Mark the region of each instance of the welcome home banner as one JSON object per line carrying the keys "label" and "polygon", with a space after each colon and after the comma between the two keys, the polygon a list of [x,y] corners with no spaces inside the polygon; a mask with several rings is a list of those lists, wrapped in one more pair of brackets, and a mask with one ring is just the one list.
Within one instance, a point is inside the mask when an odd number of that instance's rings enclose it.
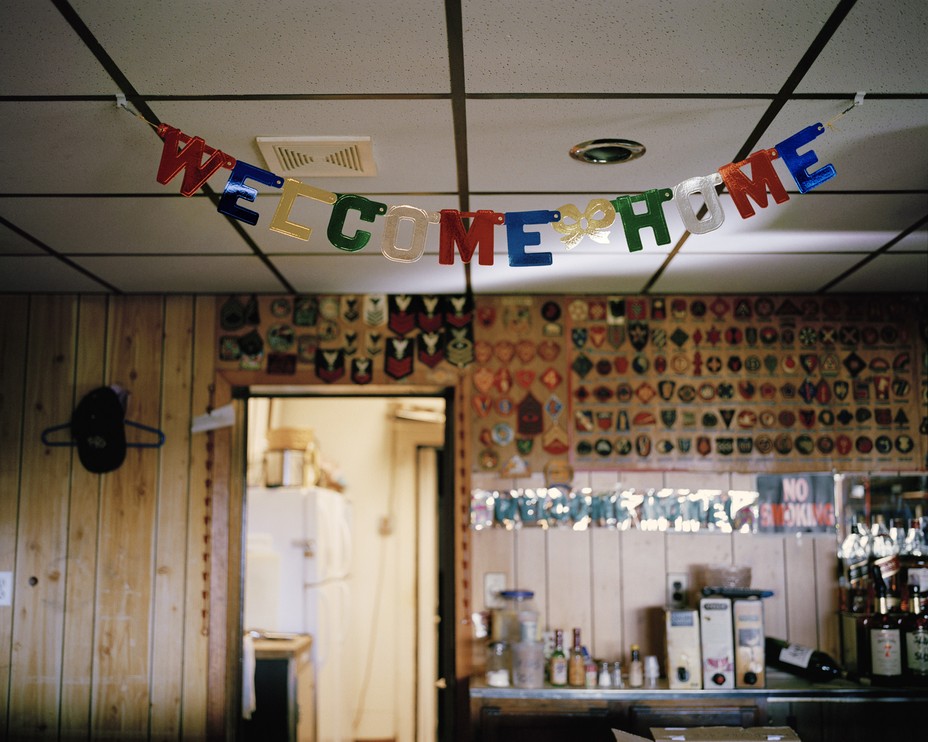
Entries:
{"label": "welcome home banner", "polygon": [[[385,219],[380,249],[385,258],[398,262],[414,262],[422,258],[430,225],[439,224],[439,264],[453,265],[456,249],[463,263],[469,263],[476,252],[479,265],[493,265],[495,228],[504,225],[510,267],[547,266],[553,264],[552,252],[529,252],[526,248],[541,245],[541,234],[525,228],[549,225],[562,235],[561,240],[569,250],[587,236],[599,243],[609,243],[606,230],[619,217],[629,252],[642,250],[641,229],[650,228],[659,246],[671,242],[664,211],[665,205],[672,202],[690,233],[703,234],[720,228],[725,218],[716,188],[725,185],[742,219],[755,215],[754,204],[766,209],[769,194],[778,205],[790,199],[772,164],[777,158],[784,162],[801,193],[806,193],[837,175],[833,165],[827,164],[810,171],[819,159],[812,149],[799,152],[826,131],[820,122],[802,129],[770,149],[760,149],[741,161],[721,166],[712,174],[687,178],[672,188],[652,189],[639,194],[591,200],[583,212],[571,203],[557,209],[498,213],[492,209],[466,213],[451,208],[432,213],[412,205],[389,206],[356,194],[336,194],[292,178],[286,179],[208,146],[202,138],[188,135],[167,123],[155,126],[164,143],[156,181],[166,185],[183,171],[181,194],[192,197],[220,167],[232,170],[218,203],[219,212],[253,226],[258,222],[259,214],[238,202],[255,200],[258,191],[246,182],[251,181],[281,190],[281,198],[268,228],[299,240],[310,240],[313,228],[290,220],[296,198],[310,198],[332,206],[326,233],[329,242],[340,251],[357,252],[367,247],[372,233],[359,229],[349,236],[344,232],[347,215],[353,210],[363,222]],[[407,245],[396,244],[400,222],[404,220],[411,222],[412,232]],[[706,209],[702,215],[694,209],[692,197],[699,195]],[[644,204],[644,211],[636,211],[635,204]]]}

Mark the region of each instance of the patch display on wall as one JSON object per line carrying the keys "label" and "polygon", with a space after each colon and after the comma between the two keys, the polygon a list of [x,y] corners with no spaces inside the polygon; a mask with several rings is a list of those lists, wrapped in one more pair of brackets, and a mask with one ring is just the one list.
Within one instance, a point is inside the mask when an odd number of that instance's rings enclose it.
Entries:
{"label": "patch display on wall", "polygon": [[475,361],[470,375],[471,387],[474,469],[481,471],[494,471],[506,477],[523,477],[542,470],[551,456],[562,455],[569,449],[566,423],[567,356],[564,350],[563,314],[560,302],[549,297],[476,297],[473,355]]}
{"label": "patch display on wall", "polygon": [[259,381],[262,376],[291,377],[290,383],[319,384],[376,384],[425,383],[449,386],[457,383],[460,373],[474,364],[473,300],[467,296],[372,295],[231,297],[218,302],[217,357],[219,370],[249,372]]}
{"label": "patch display on wall", "polygon": [[586,297],[566,298],[571,457],[575,466],[588,468],[776,471],[884,469],[923,465],[924,373],[919,367],[918,307],[905,298],[841,297]]}

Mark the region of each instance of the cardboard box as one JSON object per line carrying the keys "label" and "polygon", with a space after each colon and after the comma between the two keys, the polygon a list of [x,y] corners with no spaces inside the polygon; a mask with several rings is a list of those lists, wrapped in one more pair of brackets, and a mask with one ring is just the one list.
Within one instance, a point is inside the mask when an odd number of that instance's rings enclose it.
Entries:
{"label": "cardboard box", "polygon": [[669,689],[702,689],[702,671],[699,612],[694,609],[679,609],[667,608],[665,614],[666,671]]}
{"label": "cardboard box", "polygon": [[790,727],[755,727],[751,728],[731,727],[699,727],[687,728],[651,728],[651,732],[654,742],[758,742],[763,740],[785,742],[799,742],[799,738]]}
{"label": "cardboard box", "polygon": [[759,598],[753,599],[737,599],[733,601],[733,617],[735,652],[735,688],[765,688],[765,644],[763,602]]}
{"label": "cardboard box", "polygon": [[700,618],[703,685],[704,689],[726,689],[735,687],[734,647],[733,636],[732,601],[728,598],[716,596],[702,597],[700,603]]}
{"label": "cardboard box", "polygon": [[[797,734],[789,727],[755,727],[751,728],[729,727],[702,727],[684,728],[680,727],[664,728],[655,727],[650,729],[652,738],[656,742],[802,742]],[[651,742],[643,737],[619,730],[613,729],[616,742]]]}

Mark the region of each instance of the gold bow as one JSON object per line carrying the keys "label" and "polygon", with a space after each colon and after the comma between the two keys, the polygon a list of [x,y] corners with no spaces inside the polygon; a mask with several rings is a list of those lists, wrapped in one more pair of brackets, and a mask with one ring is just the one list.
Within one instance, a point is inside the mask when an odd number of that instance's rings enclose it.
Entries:
{"label": "gold bow", "polygon": [[[609,232],[607,228],[614,223],[616,215],[613,205],[607,199],[593,199],[588,204],[585,211],[581,213],[577,206],[570,204],[560,207],[561,217],[560,221],[552,224],[553,228],[564,236],[560,238],[569,249],[573,248],[586,236],[590,237],[593,241],[602,244],[609,244]],[[599,211],[604,215],[600,218],[594,218]],[[570,219],[573,223],[567,223],[565,219]]]}

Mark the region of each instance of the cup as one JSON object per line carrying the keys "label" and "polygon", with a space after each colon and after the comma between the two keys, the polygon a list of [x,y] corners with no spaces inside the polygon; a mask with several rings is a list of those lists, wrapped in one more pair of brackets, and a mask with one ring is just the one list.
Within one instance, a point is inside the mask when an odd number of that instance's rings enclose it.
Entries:
{"label": "cup", "polygon": [[652,688],[656,687],[660,672],[658,659],[657,656],[650,655],[645,657],[644,669],[645,681],[646,687]]}

